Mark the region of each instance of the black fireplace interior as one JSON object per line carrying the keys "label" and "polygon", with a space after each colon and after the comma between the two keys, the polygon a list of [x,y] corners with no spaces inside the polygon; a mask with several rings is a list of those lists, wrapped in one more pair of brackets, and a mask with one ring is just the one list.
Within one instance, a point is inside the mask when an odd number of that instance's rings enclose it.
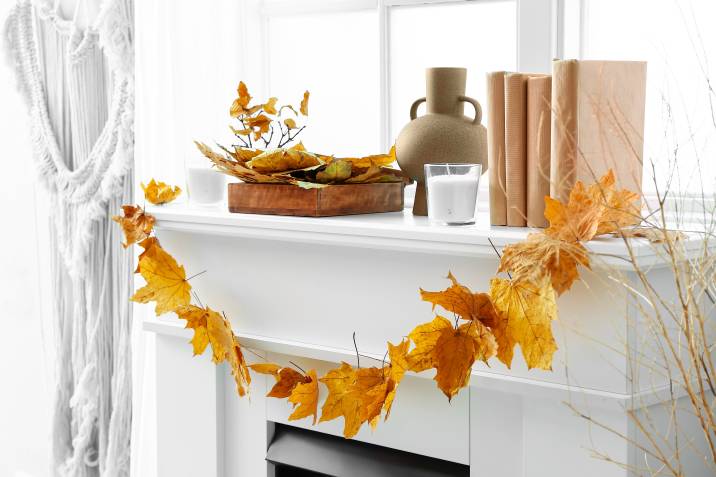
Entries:
{"label": "black fireplace interior", "polygon": [[469,477],[469,466],[380,446],[342,438],[322,433],[276,423],[272,440],[267,451],[266,460],[274,465],[275,477],[307,477],[320,476],[343,477]]}

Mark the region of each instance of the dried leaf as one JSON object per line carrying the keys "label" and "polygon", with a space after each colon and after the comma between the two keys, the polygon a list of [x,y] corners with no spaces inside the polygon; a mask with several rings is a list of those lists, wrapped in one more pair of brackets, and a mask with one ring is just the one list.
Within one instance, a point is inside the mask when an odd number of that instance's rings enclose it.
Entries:
{"label": "dried leaf", "polygon": [[447,311],[457,314],[463,319],[468,320],[478,320],[489,326],[497,317],[496,312],[489,294],[485,293],[473,293],[468,287],[461,285],[450,271],[447,278],[453,283],[450,287],[440,292],[434,292],[424,291],[421,287],[420,292],[423,301],[427,301],[433,304],[433,311],[436,306],[440,306]]}
{"label": "dried leaf", "polygon": [[314,154],[298,149],[287,149],[277,149],[266,151],[254,158],[246,164],[251,169],[263,173],[274,173],[307,168],[321,164],[320,160]]}
{"label": "dried leaf", "polygon": [[289,421],[298,420],[306,417],[313,416],[313,424],[316,423],[318,408],[318,401],[319,395],[317,374],[315,370],[310,370],[306,376],[307,380],[296,385],[288,399],[289,402],[292,403],[295,409],[288,419]]}
{"label": "dried leaf", "polygon": [[389,342],[387,343],[388,349],[388,354],[390,361],[390,365],[388,368],[389,378],[394,383],[391,390],[387,393],[384,404],[385,416],[385,421],[389,417],[397,389],[405,373],[410,367],[407,356],[410,345],[410,340],[404,340],[397,346]]}
{"label": "dried leaf", "polygon": [[596,234],[597,235],[612,233],[624,227],[638,225],[641,221],[639,205],[640,195],[626,189],[614,190],[615,180],[614,172],[610,169],[598,182],[589,186],[588,190],[595,202],[605,205],[600,219]]}
{"label": "dried leaf", "polygon": [[359,157],[337,158],[333,156],[322,155],[318,154],[318,155],[324,162],[328,163],[339,160],[348,161],[352,163],[355,168],[369,168],[372,166],[384,167],[396,162],[395,147],[393,144],[388,154],[381,154]]}
{"label": "dried leaf", "polygon": [[240,396],[244,396],[248,392],[248,388],[251,382],[251,379],[246,361],[241,349],[239,341],[237,337],[233,336],[234,345],[227,359],[229,361],[237,388],[237,392]]}
{"label": "dried leaf", "polygon": [[545,218],[549,221],[550,225],[544,232],[551,237],[569,242],[590,241],[596,234],[604,207],[599,202],[595,202],[592,195],[587,191],[581,181],[577,181],[570,194],[569,201],[566,206],[556,199],[545,197]]}
{"label": "dried leaf", "polygon": [[172,201],[181,193],[181,189],[177,186],[173,187],[161,181],[158,182],[153,179],[151,179],[148,185],[140,184],[144,192],[145,198],[148,201],[153,204],[158,205],[164,204]]}
{"label": "dried leaf", "polygon": [[247,392],[251,380],[248,366],[243,355],[239,341],[233,333],[230,322],[216,312],[212,311],[207,314],[207,328],[209,337],[209,341],[212,347],[212,361],[217,364],[226,361],[229,363],[237,388],[237,392],[240,396],[244,396]]}
{"label": "dried leaf", "polygon": [[511,272],[513,279],[518,282],[540,282],[544,277],[549,278],[555,291],[560,295],[569,289],[575,281],[579,279],[578,264],[590,269],[590,262],[587,250],[579,242],[568,242],[554,238],[542,233],[533,233],[528,235],[526,241],[507,246],[503,251],[498,272]]}
{"label": "dried leaf", "polygon": [[229,127],[232,132],[233,133],[238,136],[247,136],[252,132],[250,128],[241,129],[237,129],[231,126],[229,126]]}
{"label": "dried leaf", "polygon": [[454,328],[451,322],[443,317],[437,316],[432,322],[419,325],[410,333],[409,337],[416,346],[408,355],[407,359],[411,371],[420,372],[434,367],[437,371],[434,379],[445,395],[450,399],[463,387],[468,384],[473,363],[478,359],[486,361],[497,353],[497,344],[489,329],[477,321],[471,321]]}
{"label": "dried leaf", "polygon": [[275,97],[271,97],[263,106],[264,113],[265,112],[269,114],[276,115],[277,113],[276,104],[278,100],[279,99]]}
{"label": "dried leaf", "polygon": [[131,299],[136,302],[145,303],[152,301],[156,302],[155,313],[159,315],[176,309],[181,306],[188,305],[190,301],[190,291],[191,287],[186,278],[184,267],[179,265],[173,257],[169,254],[154,240],[145,239],[147,247],[140,256],[137,270],[148,283],[136,292]]}
{"label": "dried leaf", "polygon": [[192,305],[185,305],[176,309],[175,312],[179,318],[187,321],[185,328],[194,330],[194,334],[191,341],[193,348],[194,355],[202,355],[209,343],[208,324],[208,315],[214,312],[208,308],[203,308]]}
{"label": "dried leaf", "polygon": [[263,114],[259,114],[258,116],[254,117],[250,117],[246,119],[246,123],[249,128],[253,131],[254,136],[254,140],[260,139],[262,135],[269,132],[271,124],[271,119],[267,116]]}
{"label": "dried leaf", "polygon": [[343,361],[340,368],[331,370],[319,379],[328,389],[328,395],[322,407],[319,422],[329,421],[340,417],[344,417],[344,436],[348,438],[356,434],[361,425],[359,414],[360,401],[352,392],[356,379],[356,374],[354,368]]}
{"label": "dried leaf", "polygon": [[122,205],[123,217],[118,216],[114,216],[113,220],[121,225],[125,238],[125,243],[122,244],[125,249],[130,245],[137,243],[147,238],[151,234],[155,220],[153,216],[145,213],[141,207],[129,205]]}
{"label": "dried leaf", "polygon": [[301,100],[300,107],[300,112],[305,116],[309,115],[308,114],[308,107],[309,95],[310,95],[309,91],[305,91],[303,95],[303,99]]}
{"label": "dried leaf", "polygon": [[307,382],[307,378],[299,372],[289,367],[285,367],[281,369],[276,377],[277,382],[269,392],[266,397],[285,398],[290,396],[297,384]]}
{"label": "dried leaf", "polygon": [[294,129],[298,126],[297,125],[295,120],[291,118],[288,118],[284,120],[284,123],[288,129]]}
{"label": "dried leaf", "polygon": [[238,98],[235,99],[231,107],[230,112],[231,117],[238,117],[244,114],[247,114],[247,108],[252,98],[249,94],[245,83],[241,81],[237,89]]}
{"label": "dried leaf", "polygon": [[273,363],[256,363],[249,365],[249,368],[255,372],[262,374],[268,374],[276,377],[282,367]]}
{"label": "dried leaf", "polygon": [[498,345],[498,359],[510,368],[515,344],[519,344],[523,355],[529,369],[536,368],[551,370],[552,364],[552,357],[557,348],[551,329],[551,322],[557,318],[557,311],[554,291],[549,280],[543,280],[537,284],[494,278],[491,282],[491,296],[500,317],[495,326],[491,328]]}
{"label": "dried leaf", "polygon": [[317,173],[316,178],[316,182],[323,184],[342,182],[351,177],[352,165],[349,161],[334,161],[328,164],[324,170]]}
{"label": "dried leaf", "polygon": [[[224,173],[238,178],[245,182],[254,183],[291,183],[290,178],[285,177],[262,174],[257,171],[248,168],[245,162],[232,158],[228,158],[216,153],[203,143],[195,142],[199,150],[216,166],[218,170]],[[243,158],[251,158],[259,156],[263,151],[256,151],[248,149],[236,149],[236,153],[231,156]]]}

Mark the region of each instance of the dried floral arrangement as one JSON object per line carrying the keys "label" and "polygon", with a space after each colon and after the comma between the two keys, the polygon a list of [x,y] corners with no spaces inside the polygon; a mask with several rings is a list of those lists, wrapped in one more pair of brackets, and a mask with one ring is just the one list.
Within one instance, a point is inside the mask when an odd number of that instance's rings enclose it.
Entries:
{"label": "dried floral arrangement", "polygon": [[[497,272],[505,274],[492,279],[487,292],[474,292],[448,273],[451,286],[441,291],[420,291],[421,299],[451,314],[452,320],[437,313],[433,320],[416,326],[397,345],[387,342],[386,359],[380,367],[359,367],[344,363],[319,378],[315,370],[306,371],[275,363],[247,363],[242,346],[226,316],[199,302],[191,304],[191,286],[184,269],[160,244],[152,234],[154,218],[136,206],[124,206],[124,217],[115,217],[125,232],[126,246],[136,242],[142,247],[137,270],[147,282],[131,299],[141,303],[155,302],[157,316],[172,311],[194,332],[191,342],[195,356],[201,354],[211,345],[214,363],[229,362],[240,396],[247,394],[252,372],[271,375],[277,380],[267,396],[289,400],[294,409],[288,420],[311,417],[314,423],[344,417],[344,436],[351,439],[365,422],[375,427],[382,416],[388,419],[400,381],[408,371],[418,373],[435,368],[435,383],[449,400],[469,383],[473,363],[495,357],[510,368],[515,348],[518,344],[528,367],[550,370],[557,345],[552,333],[552,321],[557,319],[557,296],[569,290],[580,277],[579,267],[590,268],[590,254],[583,244],[595,237],[612,234],[622,237],[645,236],[655,241],[678,240],[678,235],[664,235],[658,230],[634,227],[641,222],[638,194],[616,188],[612,171],[590,186],[577,182],[566,204],[547,197],[545,216],[551,225],[542,232],[530,234],[525,241],[504,247]],[[319,414],[319,381],[327,388],[328,393]]]}
{"label": "dried floral arrangement", "polygon": [[203,155],[210,160],[219,171],[250,183],[268,183],[291,184],[305,188],[314,188],[340,184],[357,184],[387,182],[403,182],[407,180],[400,170],[389,167],[395,160],[394,147],[389,153],[362,157],[337,158],[333,156],[309,152],[301,142],[294,142],[307,125],[299,126],[298,121],[308,116],[309,91],[305,92],[298,108],[288,104],[277,107],[278,98],[272,96],[264,103],[252,104],[252,98],[245,83],[241,81],[237,89],[238,96],[232,104],[229,114],[240,122],[240,128],[229,127],[239,142],[229,147],[218,145],[224,154],[216,153],[208,146],[200,142],[194,142]]}

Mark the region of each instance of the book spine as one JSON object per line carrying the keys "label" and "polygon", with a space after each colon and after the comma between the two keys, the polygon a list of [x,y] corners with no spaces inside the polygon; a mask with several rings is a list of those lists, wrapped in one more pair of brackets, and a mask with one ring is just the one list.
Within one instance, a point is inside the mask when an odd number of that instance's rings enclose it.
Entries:
{"label": "book spine", "polygon": [[569,194],[575,182],[578,156],[578,62],[574,60],[554,61],[552,73],[552,95],[551,154],[550,183],[550,196],[566,203],[569,198]]}
{"label": "book spine", "polygon": [[505,117],[504,72],[493,72],[487,74],[488,138],[488,158],[490,219],[492,225],[507,225],[507,202],[505,178]]}
{"label": "book spine", "polygon": [[507,202],[507,226],[526,226],[526,94],[527,76],[519,73],[508,73],[504,77],[505,104],[505,179]]}
{"label": "book spine", "polygon": [[552,78],[548,76],[536,76],[528,78],[527,84],[527,164],[526,168],[527,182],[527,225],[531,227],[547,227],[547,221],[544,216],[545,198],[550,192],[551,116],[551,100]]}

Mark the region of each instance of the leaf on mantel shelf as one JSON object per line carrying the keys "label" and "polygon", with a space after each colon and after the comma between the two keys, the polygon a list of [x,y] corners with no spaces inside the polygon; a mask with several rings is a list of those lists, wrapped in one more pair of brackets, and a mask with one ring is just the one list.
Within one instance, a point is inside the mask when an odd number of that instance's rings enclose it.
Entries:
{"label": "leaf on mantel shelf", "polygon": [[122,205],[123,216],[114,216],[113,220],[120,224],[125,236],[125,243],[122,244],[124,248],[148,238],[151,233],[155,222],[155,218],[149,214],[145,214],[144,210],[140,206],[126,205]]}
{"label": "leaf on mantel shelf", "polygon": [[181,192],[181,188],[177,186],[173,187],[161,181],[157,182],[154,178],[146,185],[143,183],[140,184],[144,192],[145,198],[146,200],[155,205],[161,205],[173,201]]}

